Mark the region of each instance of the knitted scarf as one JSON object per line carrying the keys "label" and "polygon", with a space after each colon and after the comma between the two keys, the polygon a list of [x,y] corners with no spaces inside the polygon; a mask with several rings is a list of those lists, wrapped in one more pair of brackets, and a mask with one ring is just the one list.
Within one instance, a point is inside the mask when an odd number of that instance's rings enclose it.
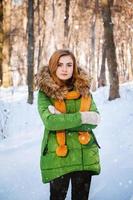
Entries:
{"label": "knitted scarf", "polygon": [[[65,139],[65,130],[61,130],[63,131],[56,131],[56,137],[58,145],[56,152],[57,156],[65,157],[67,154],[68,150]],[[90,95],[86,97],[81,97],[81,101],[80,110],[81,112],[88,111],[90,110],[91,102],[91,97]],[[78,137],[78,139],[80,143],[85,145],[86,143],[87,145],[90,140],[90,135],[88,131],[84,132],[79,132]],[[62,113],[66,113],[66,106],[64,100],[55,100],[55,101],[54,105],[56,109]],[[78,99],[80,97],[80,93],[76,91],[72,91],[68,92],[65,98],[66,99]]]}

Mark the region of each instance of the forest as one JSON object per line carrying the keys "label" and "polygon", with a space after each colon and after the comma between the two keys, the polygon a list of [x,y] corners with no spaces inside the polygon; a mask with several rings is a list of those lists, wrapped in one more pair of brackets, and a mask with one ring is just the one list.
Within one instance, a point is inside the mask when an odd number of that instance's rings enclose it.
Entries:
{"label": "forest", "polygon": [[119,84],[133,80],[133,33],[133,0],[51,0],[47,1],[35,0],[1,0],[0,3],[0,85],[5,88],[24,85],[28,85],[28,102],[33,104],[33,95],[36,88],[36,75],[40,67],[47,65],[50,57],[53,52],[58,49],[69,49],[74,53],[77,59],[78,65],[86,69],[89,73],[92,79],[91,89],[94,91],[98,88],[108,85],[110,86],[108,99],[112,100],[120,97],[119,90]]}
{"label": "forest", "polygon": [[[89,196],[89,200],[133,200],[133,102],[133,0],[0,0],[0,200],[49,200],[50,192],[49,184],[43,184],[41,179],[40,162],[40,156],[42,149],[43,135],[45,127],[44,123],[39,116],[38,101],[39,92],[38,87],[38,73],[42,67],[46,67],[52,54],[57,50],[61,49],[70,50],[76,56],[77,66],[87,71],[91,80],[91,84],[90,91],[93,97],[94,102],[91,106],[97,106],[97,113],[100,114],[101,120],[97,127],[90,131],[94,131],[95,141],[98,147],[101,169],[99,176],[93,176]],[[49,116],[55,116],[50,113],[43,103],[41,107],[43,113]],[[70,182],[66,200],[71,200],[71,190],[72,186]],[[79,132],[66,133],[66,137],[71,137]],[[77,117],[74,117],[66,123],[73,124]],[[57,128],[57,122],[53,120],[50,125]],[[52,137],[56,131],[51,131],[47,138]],[[84,147],[89,150],[88,146],[94,145],[92,141]],[[69,113],[63,113],[61,120],[68,119],[63,117]],[[91,151],[90,155],[95,155],[95,150]],[[87,161],[91,160],[89,156],[85,156]],[[66,141],[67,147],[69,144],[68,139]],[[70,144],[73,144],[77,136],[75,138]],[[64,99],[69,102],[74,102],[73,99],[69,101]],[[62,120],[58,124],[63,125]],[[52,149],[53,156],[56,153]],[[51,145],[53,149],[56,146]],[[74,111],[70,112],[70,116]],[[77,153],[79,161],[79,153]]]}

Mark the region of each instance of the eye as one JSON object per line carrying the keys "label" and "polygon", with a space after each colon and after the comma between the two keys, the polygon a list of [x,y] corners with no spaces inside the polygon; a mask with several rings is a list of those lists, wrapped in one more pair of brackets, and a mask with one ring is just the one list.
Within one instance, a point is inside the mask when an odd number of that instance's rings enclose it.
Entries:
{"label": "eye", "polygon": [[57,67],[61,67],[63,65],[60,63],[58,63]]}
{"label": "eye", "polygon": [[66,66],[71,67],[72,67],[72,64],[69,64]]}

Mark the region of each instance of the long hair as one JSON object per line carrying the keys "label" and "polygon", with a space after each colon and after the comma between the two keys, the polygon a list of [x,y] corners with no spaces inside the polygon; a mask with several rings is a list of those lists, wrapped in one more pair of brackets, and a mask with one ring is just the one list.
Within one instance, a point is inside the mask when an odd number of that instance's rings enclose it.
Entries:
{"label": "long hair", "polygon": [[58,50],[54,52],[49,61],[49,66],[48,64],[50,74],[54,80],[58,85],[64,85],[64,82],[59,79],[56,75],[56,71],[58,66],[59,59],[63,56],[70,56],[72,58],[73,62],[73,72],[72,76],[68,82],[67,80],[66,84],[70,85],[73,84],[76,79],[77,75],[78,71],[77,73],[77,69],[76,60],[74,54],[68,50],[64,50],[60,49],[62,50]]}

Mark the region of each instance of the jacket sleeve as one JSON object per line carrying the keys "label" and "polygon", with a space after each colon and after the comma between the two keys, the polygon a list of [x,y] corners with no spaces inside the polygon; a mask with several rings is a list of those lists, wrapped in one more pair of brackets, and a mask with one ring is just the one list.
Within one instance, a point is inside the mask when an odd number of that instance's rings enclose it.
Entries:
{"label": "jacket sleeve", "polygon": [[[91,96],[92,100],[90,110],[91,111],[97,112],[99,115],[99,111],[98,110],[95,102],[92,95]],[[90,129],[94,129],[98,126],[96,125],[88,124],[88,128]]]}
{"label": "jacket sleeve", "polygon": [[87,124],[83,124],[80,126],[68,129],[67,130],[68,134],[70,132],[75,132],[76,130],[76,132],[80,131],[84,131],[82,132],[87,131],[88,131],[96,128],[97,126],[98,125]]}
{"label": "jacket sleeve", "polygon": [[80,112],[73,113],[57,114],[51,114],[48,109],[48,106],[52,104],[50,100],[46,95],[44,92],[40,91],[38,93],[38,110],[42,120],[44,124],[47,129],[52,131],[57,130],[62,130],[76,127],[82,125],[81,116]]}

